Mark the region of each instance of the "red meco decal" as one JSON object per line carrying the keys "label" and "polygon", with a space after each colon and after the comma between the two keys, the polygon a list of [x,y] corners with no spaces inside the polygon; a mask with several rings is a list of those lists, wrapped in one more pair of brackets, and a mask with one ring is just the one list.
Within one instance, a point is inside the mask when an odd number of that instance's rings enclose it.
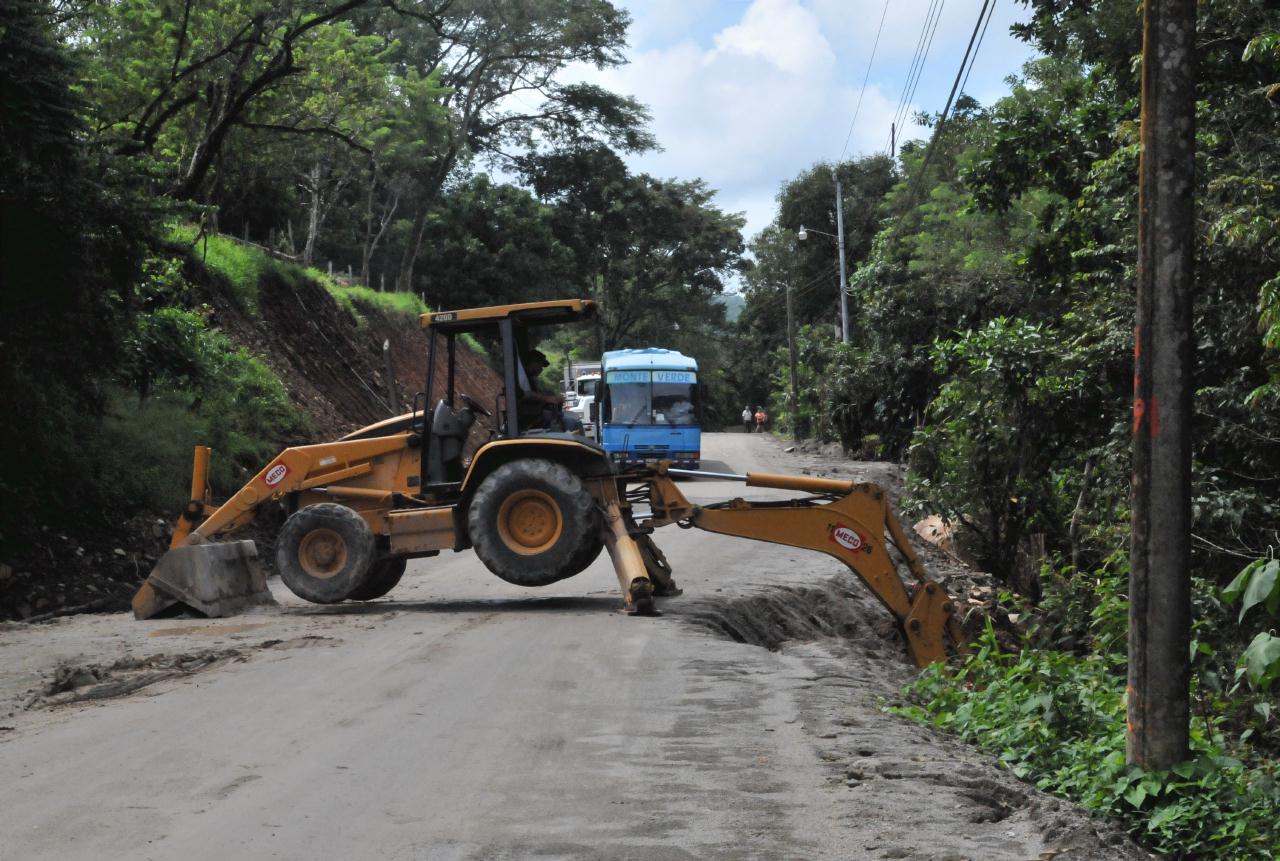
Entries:
{"label": "red meco decal", "polygon": [[851,528],[841,524],[837,524],[832,530],[831,535],[831,540],[843,547],[851,551],[857,551],[863,546],[864,541],[860,535]]}
{"label": "red meco decal", "polygon": [[264,479],[266,484],[271,487],[278,485],[286,476],[288,472],[286,464],[280,463],[269,470],[266,474]]}

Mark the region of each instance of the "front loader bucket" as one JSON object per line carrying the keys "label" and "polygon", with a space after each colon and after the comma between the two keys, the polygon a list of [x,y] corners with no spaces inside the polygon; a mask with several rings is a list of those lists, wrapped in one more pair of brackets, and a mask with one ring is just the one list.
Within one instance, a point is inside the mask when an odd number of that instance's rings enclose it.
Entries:
{"label": "front loader bucket", "polygon": [[211,618],[233,615],[250,606],[276,603],[266,584],[254,541],[249,540],[177,546],[171,549],[162,556],[149,576],[132,599],[132,608],[136,619],[148,619],[180,603]]}

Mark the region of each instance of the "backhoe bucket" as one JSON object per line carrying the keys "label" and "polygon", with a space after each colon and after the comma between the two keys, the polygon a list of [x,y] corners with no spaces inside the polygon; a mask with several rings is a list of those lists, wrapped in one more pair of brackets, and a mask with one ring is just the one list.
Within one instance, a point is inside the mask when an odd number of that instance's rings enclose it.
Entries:
{"label": "backhoe bucket", "polygon": [[259,562],[255,543],[250,540],[177,546],[171,549],[162,556],[145,582],[132,599],[132,608],[136,619],[147,619],[181,604],[210,618],[233,615],[250,606],[275,603],[266,583],[266,578]]}

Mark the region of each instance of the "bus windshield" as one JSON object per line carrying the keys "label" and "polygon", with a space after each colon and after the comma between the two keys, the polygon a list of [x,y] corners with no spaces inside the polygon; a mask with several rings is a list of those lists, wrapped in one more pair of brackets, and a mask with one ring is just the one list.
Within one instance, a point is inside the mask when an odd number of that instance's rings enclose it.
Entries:
{"label": "bus windshield", "polygon": [[692,371],[648,370],[609,371],[607,375],[610,403],[608,422],[619,424],[697,426],[696,398],[697,394],[696,373]]}

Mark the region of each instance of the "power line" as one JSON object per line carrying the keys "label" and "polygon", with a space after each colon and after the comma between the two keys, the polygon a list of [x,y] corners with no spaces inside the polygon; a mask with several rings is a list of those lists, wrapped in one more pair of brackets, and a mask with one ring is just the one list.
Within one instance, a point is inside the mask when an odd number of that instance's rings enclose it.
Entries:
{"label": "power line", "polygon": [[966,75],[972,64],[970,57],[976,62],[975,46],[980,32],[985,32],[984,19],[989,20],[988,12],[994,9],[994,0],[984,0],[964,55],[954,80],[948,99],[927,147],[920,167],[914,178],[908,194],[907,204],[894,229],[895,234],[908,212],[914,207],[917,194],[924,181],[930,161],[943,132],[949,113],[962,80]]}
{"label": "power line", "polygon": [[870,74],[889,5],[889,0],[886,0],[866,71],[853,116],[840,156],[837,160],[837,164],[842,161],[847,151],[865,93]]}
{"label": "power line", "polygon": [[944,0],[939,5],[917,70],[915,79],[902,109],[902,113],[898,118],[898,122],[904,124],[918,88],[929,53],[938,28],[945,4]]}
{"label": "power line", "polygon": [[969,76],[976,62],[977,55],[980,50],[985,37],[986,32],[994,13],[995,3],[992,2],[989,10],[976,46],[974,52],[974,58],[965,74],[964,79],[961,84],[960,89],[961,94],[965,93]]}
{"label": "power line", "polygon": [[900,110],[910,87],[910,82],[914,74],[925,40],[928,27],[938,0],[932,0],[924,18],[924,21],[908,71],[904,85],[894,112],[895,117]]}
{"label": "power line", "polygon": [[[914,56],[905,81],[902,93],[894,113],[893,122],[895,126],[900,126],[905,118],[921,78],[924,66],[945,5],[945,0],[933,0],[926,13]],[[886,150],[892,144],[887,143]]]}
{"label": "power line", "polygon": [[907,76],[895,113],[900,110],[910,87],[910,80],[913,78],[927,39],[928,32],[940,0],[931,0],[923,20],[922,25]]}
{"label": "power line", "polygon": [[[800,286],[792,290],[792,298],[807,294],[818,287],[838,270],[838,264],[832,262],[819,275],[811,279]],[[748,308],[752,313],[758,316],[766,310],[771,310],[778,302],[785,302],[785,288],[784,291],[766,298],[757,303],[749,303]]]}

